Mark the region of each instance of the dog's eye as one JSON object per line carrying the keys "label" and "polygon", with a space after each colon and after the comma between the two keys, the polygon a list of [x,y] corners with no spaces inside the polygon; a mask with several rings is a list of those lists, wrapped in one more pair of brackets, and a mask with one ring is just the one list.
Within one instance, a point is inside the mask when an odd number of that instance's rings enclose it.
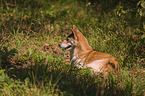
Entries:
{"label": "dog's eye", "polygon": [[71,41],[72,44],[75,45],[75,41]]}

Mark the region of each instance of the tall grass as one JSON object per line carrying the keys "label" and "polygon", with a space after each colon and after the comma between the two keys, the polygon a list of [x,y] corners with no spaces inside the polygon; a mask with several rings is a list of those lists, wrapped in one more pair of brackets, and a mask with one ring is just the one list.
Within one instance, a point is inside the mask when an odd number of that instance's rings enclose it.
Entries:
{"label": "tall grass", "polygon": [[[124,14],[121,13],[122,7],[123,2],[115,1],[105,1],[99,2],[88,1],[66,0],[66,2],[60,0],[56,1],[46,0],[21,0],[17,1],[7,0],[1,0],[0,13],[1,18],[0,21],[1,36],[0,37],[0,63],[1,67],[0,72],[0,91],[1,95],[40,95],[44,96],[53,95],[73,95],[77,96],[86,95],[90,96],[99,95],[105,95],[110,96],[115,95],[119,96],[134,95],[134,96],[138,95],[142,96],[145,95],[145,87],[144,50],[144,44],[145,42],[143,36],[144,30],[142,27],[142,18],[138,15],[133,15],[136,20],[132,20],[133,13],[129,12]],[[95,76],[91,75],[91,72],[87,69],[79,69],[72,65],[68,62],[69,56],[69,52],[64,52],[57,46],[61,41],[65,39],[65,36],[71,32],[70,27],[71,29],[72,25],[76,25],[81,32],[88,38],[89,43],[93,48],[95,50],[108,53],[118,58],[120,66],[120,70],[117,74],[111,73],[104,78],[102,74]],[[109,2],[109,5],[103,6]],[[116,4],[113,7],[114,2]]]}

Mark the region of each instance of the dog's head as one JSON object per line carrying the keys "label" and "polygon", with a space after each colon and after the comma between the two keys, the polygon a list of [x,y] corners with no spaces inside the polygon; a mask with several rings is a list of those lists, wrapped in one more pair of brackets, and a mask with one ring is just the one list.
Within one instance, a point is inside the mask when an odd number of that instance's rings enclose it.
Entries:
{"label": "dog's head", "polygon": [[60,42],[59,47],[64,49],[65,51],[69,50],[73,48],[77,48],[76,47],[80,49],[78,50],[87,50],[92,49],[89,45],[87,40],[84,36],[77,28],[74,24],[73,26],[73,30],[71,27],[72,33],[70,34],[66,37],[66,41],[65,39],[61,44]]}
{"label": "dog's head", "polygon": [[64,40],[61,44],[60,42],[59,47],[64,49],[64,51],[69,51],[67,50],[73,49],[71,48],[75,45],[74,36],[73,32],[67,36],[66,39],[67,40]]}

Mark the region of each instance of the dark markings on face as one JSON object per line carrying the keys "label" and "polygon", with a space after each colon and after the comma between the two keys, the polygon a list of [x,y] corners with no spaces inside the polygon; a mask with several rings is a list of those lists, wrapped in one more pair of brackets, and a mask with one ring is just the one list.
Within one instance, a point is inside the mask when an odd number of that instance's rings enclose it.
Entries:
{"label": "dark markings on face", "polygon": [[74,39],[74,36],[73,31],[68,37],[67,35],[66,41],[67,39],[67,43],[70,39]]}

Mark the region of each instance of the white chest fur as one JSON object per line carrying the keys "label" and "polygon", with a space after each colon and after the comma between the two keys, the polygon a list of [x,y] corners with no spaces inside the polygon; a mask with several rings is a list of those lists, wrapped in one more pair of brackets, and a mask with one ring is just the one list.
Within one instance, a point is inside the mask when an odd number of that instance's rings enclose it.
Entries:
{"label": "white chest fur", "polygon": [[78,59],[78,56],[75,54],[76,52],[75,48],[74,50],[70,52],[70,60],[71,64],[73,64],[77,66],[79,68],[83,68],[83,64],[82,59]]}

